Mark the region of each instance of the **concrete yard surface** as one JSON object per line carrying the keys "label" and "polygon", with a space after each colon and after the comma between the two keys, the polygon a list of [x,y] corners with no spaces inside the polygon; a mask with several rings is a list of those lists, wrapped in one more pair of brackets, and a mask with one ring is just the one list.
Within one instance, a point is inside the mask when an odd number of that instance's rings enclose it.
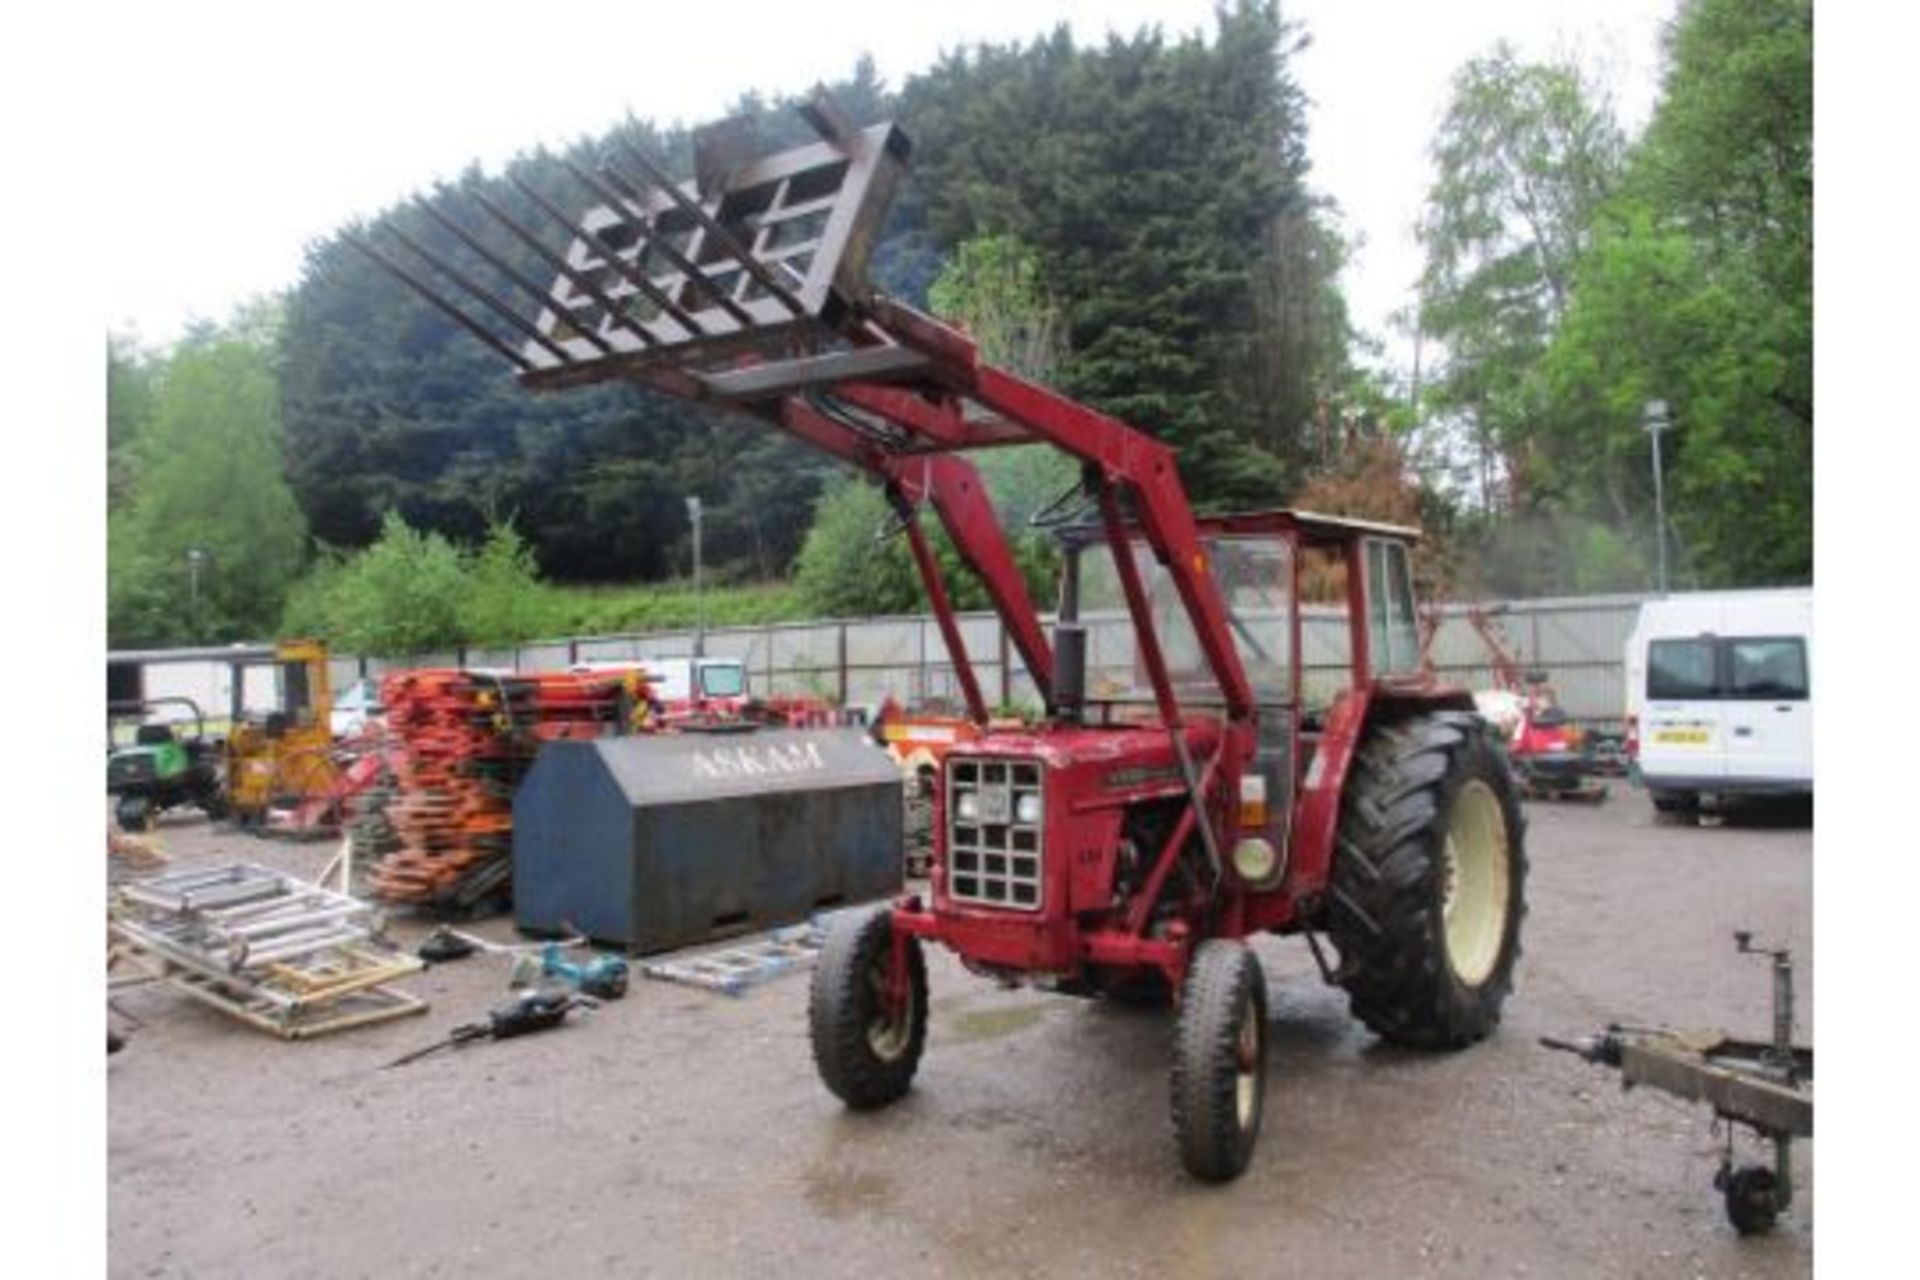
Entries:
{"label": "concrete yard surface", "polygon": [[[1760,1039],[1771,1029],[1767,964],[1734,952],[1735,928],[1796,952],[1801,1041],[1813,1038],[1812,832],[1772,826],[1657,826],[1645,794],[1618,784],[1598,808],[1530,804],[1528,912],[1517,988],[1497,1036],[1463,1052],[1433,1055],[1386,1048],[1354,1021],[1299,939],[1262,938],[1273,1042],[1263,1136],[1249,1172],[1227,1187],[1198,1186],[1181,1173],[1168,1114],[1169,1014],[993,986],[932,951],[930,1040],[913,1092],[877,1114],[848,1113],[816,1079],[806,1034],[807,972],[793,972],[736,998],[637,978],[630,996],[529,1039],[481,1043],[389,1071],[380,1066],[506,999],[507,959],[490,954],[432,968],[402,984],[432,1003],[427,1015],[287,1044],[152,984],[116,993],[130,1043],[109,1062],[109,1257],[113,1276],[875,1276],[1430,1276],[1787,1277],[1812,1271],[1813,1143],[1796,1147],[1797,1202],[1769,1237],[1738,1238],[1710,1184],[1720,1148],[1707,1111],[1643,1089],[1623,1094],[1613,1073],[1537,1046],[1538,1036],[1593,1033],[1610,1021],[1718,1028]],[[159,830],[176,867],[245,858],[315,875],[334,846],[262,840],[179,818]],[[503,918],[472,927],[501,942],[515,940]],[[399,921],[395,938],[417,943],[427,923]]]}

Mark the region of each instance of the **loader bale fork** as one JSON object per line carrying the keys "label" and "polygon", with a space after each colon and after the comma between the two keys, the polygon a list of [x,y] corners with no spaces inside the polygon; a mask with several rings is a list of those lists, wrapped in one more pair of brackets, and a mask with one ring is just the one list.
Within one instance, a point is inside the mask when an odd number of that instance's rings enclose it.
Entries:
{"label": "loader bale fork", "polygon": [[[529,199],[543,225],[529,228],[489,200],[464,212],[441,200],[434,217],[471,250],[492,227],[490,286],[463,279],[460,295],[520,298],[513,324],[454,302],[436,282],[452,268],[427,246],[352,241],[511,363],[524,386],[541,391],[616,381],[739,412],[825,452],[881,484],[921,578],[970,721],[934,770],[929,888],[840,926],[816,969],[809,1007],[813,1054],[826,1085],[852,1108],[882,1107],[908,1092],[927,1036],[925,944],[946,945],[976,974],[1086,996],[1168,994],[1178,1006],[1169,1106],[1182,1162],[1199,1179],[1229,1181],[1251,1162],[1267,1098],[1267,981],[1246,939],[1261,933],[1329,935],[1356,1014],[1383,1037],[1446,1048],[1488,1035],[1510,987],[1524,909],[1524,828],[1505,758],[1464,690],[1440,686],[1420,659],[1407,529],[1281,509],[1197,517],[1185,496],[1174,450],[1140,430],[985,361],[965,333],[872,288],[864,267],[911,151],[896,125],[855,126],[819,96],[803,110],[819,142],[763,156],[737,126],[698,137],[693,182],[675,182],[632,146],[616,146],[597,169],[567,165],[586,211],[550,198]],[[1048,444],[1080,463],[1079,484],[1049,509],[1064,561],[1053,617],[1037,609],[968,452],[1014,444]],[[994,725],[926,521],[937,520],[994,607],[1044,709],[1031,724]],[[1303,679],[1302,560],[1327,561],[1346,623],[1347,666],[1330,702],[1310,702]]]}

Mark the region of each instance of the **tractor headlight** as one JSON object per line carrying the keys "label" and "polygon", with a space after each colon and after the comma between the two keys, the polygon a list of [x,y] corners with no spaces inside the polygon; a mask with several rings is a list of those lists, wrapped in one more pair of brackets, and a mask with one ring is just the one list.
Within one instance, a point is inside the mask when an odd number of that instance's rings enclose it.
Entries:
{"label": "tractor headlight", "polygon": [[961,821],[972,822],[977,821],[979,816],[979,800],[977,792],[971,791],[966,791],[959,794],[956,807],[956,815]]}
{"label": "tractor headlight", "polygon": [[1246,837],[1235,844],[1231,855],[1232,865],[1239,878],[1251,887],[1266,888],[1277,882],[1281,868],[1278,852],[1270,841],[1259,837]]}
{"label": "tractor headlight", "polygon": [[1037,825],[1041,822],[1043,814],[1042,796],[1037,791],[1018,794],[1015,805],[1015,820],[1019,823],[1029,825]]}

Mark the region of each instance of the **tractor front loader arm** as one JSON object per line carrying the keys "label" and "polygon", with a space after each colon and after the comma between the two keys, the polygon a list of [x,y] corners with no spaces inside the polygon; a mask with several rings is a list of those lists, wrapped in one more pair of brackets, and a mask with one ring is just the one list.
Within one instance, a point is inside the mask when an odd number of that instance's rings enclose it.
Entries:
{"label": "tractor front loader arm", "polygon": [[[864,272],[911,147],[897,125],[852,126],[823,94],[801,110],[820,141],[756,158],[738,121],[695,135],[695,181],[677,184],[637,149],[621,142],[592,171],[572,162],[561,165],[594,203],[577,216],[526,184],[516,183],[524,208],[566,237],[564,253],[492,198],[470,192],[476,211],[463,219],[445,209],[453,195],[427,206],[433,221],[537,308],[533,320],[515,320],[520,346],[434,289],[429,267],[497,316],[507,305],[448,258],[394,229],[393,236],[424,268],[410,269],[360,235],[345,237],[455,321],[510,358],[522,384],[536,391],[620,381],[754,416],[880,479],[903,522],[974,719],[985,722],[986,709],[918,510],[931,503],[969,570],[982,582],[1052,715],[1059,709],[1055,654],[978,474],[959,452],[1016,443],[1047,443],[1080,461],[1107,514],[1107,540],[1116,561],[1132,571],[1132,538],[1141,536],[1168,570],[1234,724],[1251,725],[1253,701],[1170,449],[1138,430],[984,361],[965,333],[872,290]],[[1181,719],[1151,620],[1135,590],[1134,617],[1168,729],[1179,738]],[[486,249],[473,229],[490,221],[512,242]],[[543,291],[527,275],[544,268],[553,284]],[[1190,788],[1199,779],[1180,745]]]}
{"label": "tractor front loader arm", "polygon": [[[1051,653],[1035,607],[976,467],[964,457],[946,453],[893,454],[864,439],[852,426],[828,416],[803,397],[789,396],[764,417],[795,437],[862,470],[885,485],[915,544],[916,561],[926,578],[929,569],[938,575],[917,524],[917,508],[930,502],[965,564],[984,586],[1050,713],[1054,708]],[[905,403],[919,398],[896,392],[892,395],[847,396],[850,401],[908,431],[922,418]],[[971,717],[984,725],[986,717],[969,664],[962,660],[955,662],[968,693]],[[957,657],[965,653],[957,626],[942,638]]]}

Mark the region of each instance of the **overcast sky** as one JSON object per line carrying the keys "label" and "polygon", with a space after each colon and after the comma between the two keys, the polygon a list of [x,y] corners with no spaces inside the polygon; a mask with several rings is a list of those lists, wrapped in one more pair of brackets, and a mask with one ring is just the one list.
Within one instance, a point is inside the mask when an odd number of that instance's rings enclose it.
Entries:
{"label": "overcast sky", "polygon": [[[1031,37],[1066,19],[1083,42],[1157,22],[1171,35],[1212,28],[1213,0],[983,0],[925,6],[906,2],[671,4],[649,2],[516,4],[341,0],[302,6],[179,0],[124,10],[100,51],[120,143],[111,153],[113,191],[138,193],[143,235],[123,237],[106,322],[156,343],[174,339],[191,317],[222,318],[238,300],[296,282],[304,243],[477,160],[491,168],[520,149],[598,132],[623,114],[697,123],[717,115],[743,91],[794,92],[846,73],[860,52],[870,53],[892,86],[955,45]],[[1676,0],[1283,0],[1282,10],[1313,35],[1294,70],[1311,98],[1312,184],[1339,202],[1349,231],[1365,238],[1345,281],[1357,321],[1376,332],[1407,299],[1420,259],[1410,232],[1429,176],[1425,152],[1454,68],[1503,37],[1532,57],[1570,53],[1604,77],[1628,126],[1642,124],[1657,88],[1659,29]]]}

